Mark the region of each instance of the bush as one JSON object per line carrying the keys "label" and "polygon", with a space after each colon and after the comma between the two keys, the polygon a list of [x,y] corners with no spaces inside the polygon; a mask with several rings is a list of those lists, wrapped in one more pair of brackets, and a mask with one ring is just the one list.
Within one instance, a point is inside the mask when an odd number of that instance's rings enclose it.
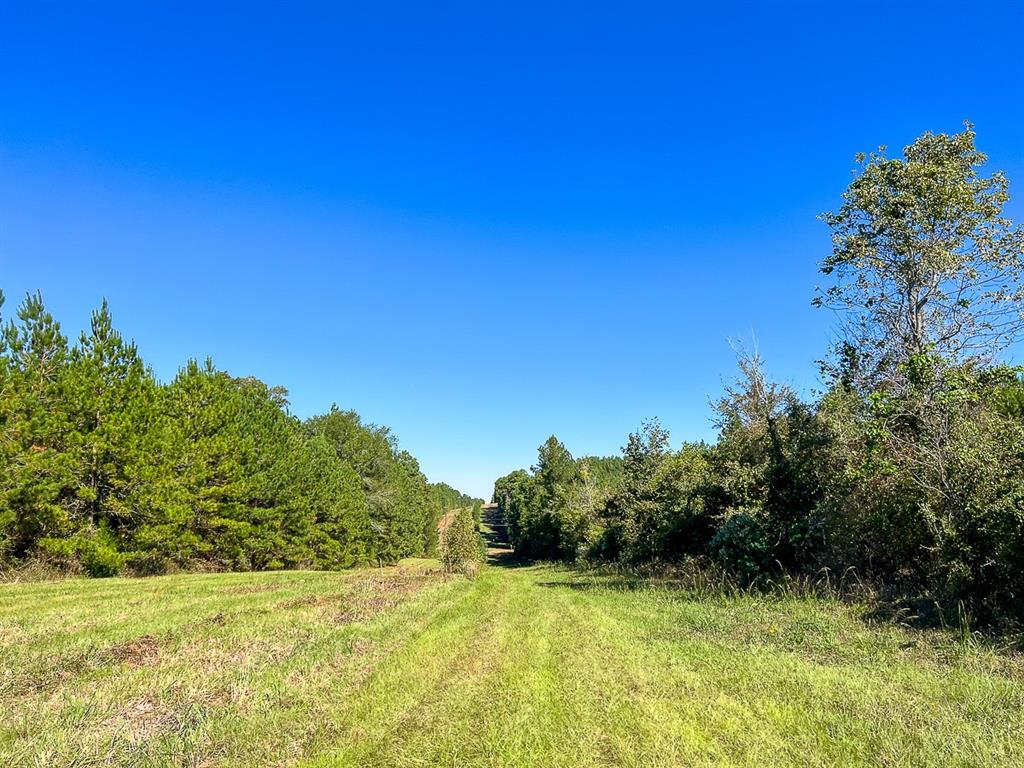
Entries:
{"label": "bush", "polygon": [[770,568],[773,548],[767,531],[756,510],[740,510],[727,520],[717,532],[710,543],[710,549],[717,560],[726,571],[747,582],[751,582]]}
{"label": "bush", "polygon": [[462,573],[469,577],[473,577],[485,559],[486,547],[478,531],[472,513],[467,507],[458,512],[441,537],[441,560],[445,571],[449,573]]}
{"label": "bush", "polygon": [[79,535],[63,539],[41,539],[39,544],[45,552],[74,561],[78,564],[83,572],[92,577],[107,577],[119,575],[126,562],[126,555],[118,551],[116,541],[112,535],[102,529],[93,536]]}

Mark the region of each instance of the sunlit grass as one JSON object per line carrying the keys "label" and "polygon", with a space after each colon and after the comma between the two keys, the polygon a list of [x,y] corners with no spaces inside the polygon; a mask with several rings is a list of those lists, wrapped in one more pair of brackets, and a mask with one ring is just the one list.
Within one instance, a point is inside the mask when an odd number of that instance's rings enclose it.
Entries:
{"label": "sunlit grass", "polygon": [[582,574],[556,567],[488,568],[476,580],[446,579],[422,561],[397,568],[342,573],[277,573],[174,576],[139,580],[69,581],[0,586],[0,766],[136,765],[471,766],[684,765],[1024,765],[1024,664],[1006,653],[958,642],[957,635],[866,623],[858,607],[814,599],[701,595],[645,581]]}

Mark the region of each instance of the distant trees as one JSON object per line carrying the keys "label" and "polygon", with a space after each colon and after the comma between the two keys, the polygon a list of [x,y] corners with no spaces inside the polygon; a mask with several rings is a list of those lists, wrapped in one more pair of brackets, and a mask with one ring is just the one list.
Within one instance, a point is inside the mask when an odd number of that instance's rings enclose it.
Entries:
{"label": "distant trees", "polygon": [[533,478],[526,470],[518,469],[504,476],[495,481],[492,501],[498,505],[499,511],[507,524],[510,541],[516,549],[522,552],[529,548],[533,536],[529,526],[523,523],[528,508],[533,502]]}
{"label": "distant trees", "polygon": [[442,482],[430,484],[428,490],[428,514],[424,514],[424,549],[427,554],[434,554],[438,551],[439,543],[439,535],[438,524],[444,514],[451,510],[466,507],[478,509],[482,503],[482,499],[475,499]]}
{"label": "distant trees", "polygon": [[520,470],[496,481],[494,495],[509,521],[514,545],[523,555],[626,563],[677,562],[690,557],[717,564],[744,582],[779,573],[844,573],[853,567],[862,578],[918,600],[916,608],[964,611],[989,622],[1024,620],[1024,370],[997,363],[996,355],[1024,329],[1022,278],[1024,234],[1002,215],[1008,186],[1003,174],[981,175],[982,156],[970,127],[958,135],[924,134],[894,160],[879,152],[865,158],[838,211],[823,216],[832,231],[834,248],[820,268],[833,282],[815,301],[838,311],[843,321],[843,337],[823,367],[825,390],[815,402],[805,402],[790,388],[770,381],[758,354],[739,353],[739,377],[714,406],[718,438],[714,445],[686,444],[673,451],[666,432],[654,421],[630,436],[615,474],[597,493],[586,488],[586,471],[554,437],[545,442],[531,474]]}
{"label": "distant trees", "polygon": [[211,364],[189,361],[168,384],[158,383],[132,344],[115,331],[106,301],[93,315],[89,330],[72,346],[37,294],[28,296],[0,335],[0,566],[9,567],[34,558],[45,558],[56,566],[104,576],[121,572],[152,573],[184,568],[222,569],[337,568],[435,552],[438,521],[445,510],[466,504],[467,498],[448,486],[429,484],[412,456],[401,450],[387,429],[363,424],[355,413],[336,410],[302,423],[287,411],[286,392],[251,378],[233,378]]}
{"label": "distant trees", "polygon": [[619,458],[586,457],[575,461],[562,443],[552,436],[538,449],[538,460],[531,473],[519,469],[496,481],[493,498],[508,525],[510,541],[519,553],[529,557],[574,559],[585,556],[592,549],[599,546],[604,529],[598,518],[612,489],[621,484],[622,462]]}
{"label": "distant trees", "polygon": [[369,524],[378,543],[374,556],[383,562],[392,562],[401,558],[431,552],[436,546],[436,528],[443,510],[431,503],[429,486],[412,455],[398,449],[396,440],[387,428],[364,425],[356,413],[333,408],[329,413],[309,420],[308,426],[314,434],[321,435],[334,447],[337,457],[352,466],[361,478],[369,515]]}

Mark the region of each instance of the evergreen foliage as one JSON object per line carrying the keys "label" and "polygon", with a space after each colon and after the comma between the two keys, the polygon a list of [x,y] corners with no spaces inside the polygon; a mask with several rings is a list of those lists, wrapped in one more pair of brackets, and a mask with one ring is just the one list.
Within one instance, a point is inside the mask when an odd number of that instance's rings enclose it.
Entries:
{"label": "evergreen foliage", "polygon": [[71,345],[37,293],[27,297],[0,335],[0,567],[9,568],[39,557],[58,567],[97,576],[190,569],[234,570],[294,568],[340,568],[433,553],[437,546],[437,524],[443,512],[472,502],[449,485],[428,483],[413,457],[401,450],[388,429],[363,424],[357,414],[336,409],[303,423],[288,412],[287,393],[253,378],[235,378],[212,365],[189,361],[169,384],[158,383],[134,346],[115,330],[106,301],[93,315],[89,330]]}

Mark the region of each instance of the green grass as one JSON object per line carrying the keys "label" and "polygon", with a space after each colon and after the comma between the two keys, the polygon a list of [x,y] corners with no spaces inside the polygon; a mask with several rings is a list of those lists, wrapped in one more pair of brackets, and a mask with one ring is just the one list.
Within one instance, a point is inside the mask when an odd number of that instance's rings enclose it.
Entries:
{"label": "green grass", "polygon": [[959,643],[954,635],[866,623],[861,609],[826,600],[695,594],[662,584],[583,574],[550,566],[485,569],[476,580],[446,579],[422,562],[381,570],[175,576],[135,580],[80,580],[0,586],[0,766],[563,766],[600,765],[649,766],[1024,765],[1024,665],[1018,656]]}

